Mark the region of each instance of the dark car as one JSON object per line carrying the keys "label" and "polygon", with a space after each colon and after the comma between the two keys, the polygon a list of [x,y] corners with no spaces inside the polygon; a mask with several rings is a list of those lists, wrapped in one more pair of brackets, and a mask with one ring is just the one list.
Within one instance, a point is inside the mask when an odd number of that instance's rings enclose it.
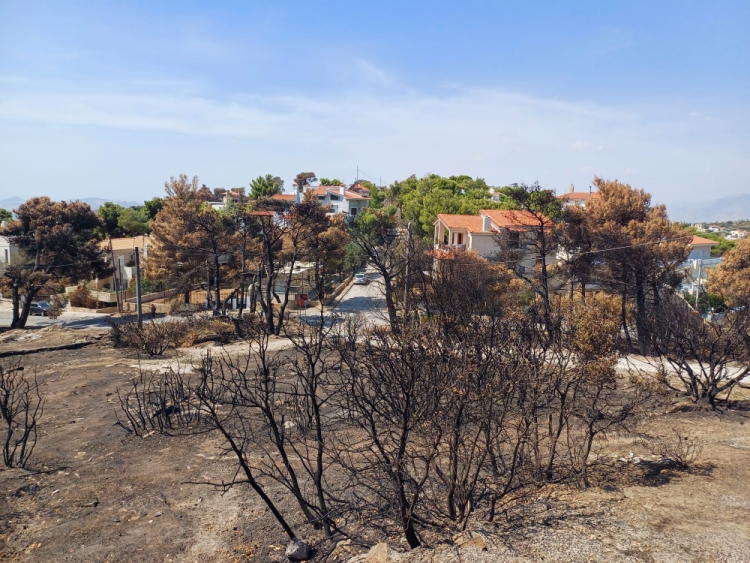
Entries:
{"label": "dark car", "polygon": [[48,310],[50,306],[48,302],[43,301],[39,302],[32,302],[30,308],[29,314],[31,315],[48,316]]}

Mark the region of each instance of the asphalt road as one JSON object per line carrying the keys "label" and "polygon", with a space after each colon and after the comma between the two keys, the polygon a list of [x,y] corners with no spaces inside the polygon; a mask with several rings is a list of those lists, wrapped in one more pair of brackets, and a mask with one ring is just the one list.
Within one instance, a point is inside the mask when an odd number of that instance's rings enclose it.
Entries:
{"label": "asphalt road", "polygon": [[[35,316],[29,316],[26,325],[28,327],[43,327],[53,325],[59,325],[71,328],[104,328],[108,327],[109,315],[99,314],[75,313],[65,313],[60,317],[54,320],[47,317]],[[12,321],[12,311],[4,309],[0,311],[0,327],[9,327]]]}
{"label": "asphalt road", "polygon": [[369,321],[375,324],[380,325],[388,324],[388,320],[383,287],[382,276],[368,269],[367,273],[368,279],[368,283],[364,285],[356,285],[352,284],[345,294],[334,308],[335,312],[341,314],[361,314]]}

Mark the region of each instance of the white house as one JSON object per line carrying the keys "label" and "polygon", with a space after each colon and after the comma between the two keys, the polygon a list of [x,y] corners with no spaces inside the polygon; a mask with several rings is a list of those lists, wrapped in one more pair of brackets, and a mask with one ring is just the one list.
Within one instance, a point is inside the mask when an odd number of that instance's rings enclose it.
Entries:
{"label": "white house", "polygon": [[[440,258],[440,253],[451,253],[455,251],[474,251],[479,255],[490,260],[499,259],[504,244],[512,245],[517,249],[524,249],[530,240],[536,238],[536,231],[541,225],[534,215],[526,211],[502,210],[480,210],[479,215],[438,214],[435,223],[434,240],[435,256]],[[520,263],[516,264],[517,268],[532,269],[535,264],[535,253],[529,248]],[[554,263],[555,259],[554,251],[550,251],[546,260],[548,264]],[[545,226],[553,224],[549,219],[545,219]]]}
{"label": "white house", "polygon": [[228,203],[232,202],[237,203],[241,203],[242,199],[244,195],[244,191],[242,192],[230,190],[226,190],[222,196],[222,200],[217,202],[214,201],[210,202],[206,202],[214,209],[223,209]]}
{"label": "white house", "polygon": [[576,205],[584,208],[591,200],[600,199],[602,195],[597,191],[580,192],[574,191],[574,186],[571,184],[569,192],[558,196],[558,199],[562,200],[563,206]]}
{"label": "white house", "polygon": [[[332,214],[342,213],[351,218],[358,216],[363,210],[369,207],[370,199],[368,190],[357,183],[348,188],[344,185],[336,186],[321,186],[309,189],[317,198],[322,205],[330,205]],[[300,200],[299,193],[293,194],[277,194],[271,197],[274,199],[292,202],[296,202]]]}
{"label": "white house", "polygon": [[688,261],[697,260],[707,260],[711,259],[711,250],[713,246],[716,246],[720,243],[700,236],[693,236],[689,245],[690,252],[688,257]]}
{"label": "white house", "polygon": [[5,237],[0,236],[0,274],[9,266],[20,261],[20,254],[18,248],[14,245]]}

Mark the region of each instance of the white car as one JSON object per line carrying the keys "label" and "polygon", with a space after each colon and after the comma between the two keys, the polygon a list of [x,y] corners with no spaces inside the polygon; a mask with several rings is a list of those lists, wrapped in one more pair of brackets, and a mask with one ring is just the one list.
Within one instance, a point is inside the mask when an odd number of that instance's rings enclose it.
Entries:
{"label": "white car", "polygon": [[360,285],[364,285],[368,283],[367,275],[364,273],[356,273],[354,276],[353,283],[356,284]]}

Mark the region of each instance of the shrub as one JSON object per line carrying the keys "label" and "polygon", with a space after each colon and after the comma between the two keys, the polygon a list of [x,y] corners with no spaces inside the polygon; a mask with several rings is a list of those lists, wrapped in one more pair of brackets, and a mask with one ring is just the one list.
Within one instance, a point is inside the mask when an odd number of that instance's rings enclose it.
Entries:
{"label": "shrub", "polygon": [[110,337],[115,347],[125,347],[144,352],[150,356],[158,356],[163,355],[165,351],[171,347],[176,347],[186,331],[186,323],[177,321],[152,322],[145,322],[140,328],[135,320],[118,323],[111,323]]}
{"label": "shrub", "polygon": [[81,285],[70,295],[69,300],[71,306],[96,309],[97,301],[92,297],[91,292],[85,285]]}
{"label": "shrub", "polygon": [[652,454],[660,456],[665,460],[669,460],[681,468],[686,469],[694,465],[701,456],[704,444],[702,440],[689,437],[676,428],[672,428],[668,434],[661,436],[645,438],[645,444]]}
{"label": "shrub", "polygon": [[50,306],[47,312],[49,318],[54,319],[58,318],[62,313],[68,300],[67,296],[64,294],[55,294],[50,297]]}

